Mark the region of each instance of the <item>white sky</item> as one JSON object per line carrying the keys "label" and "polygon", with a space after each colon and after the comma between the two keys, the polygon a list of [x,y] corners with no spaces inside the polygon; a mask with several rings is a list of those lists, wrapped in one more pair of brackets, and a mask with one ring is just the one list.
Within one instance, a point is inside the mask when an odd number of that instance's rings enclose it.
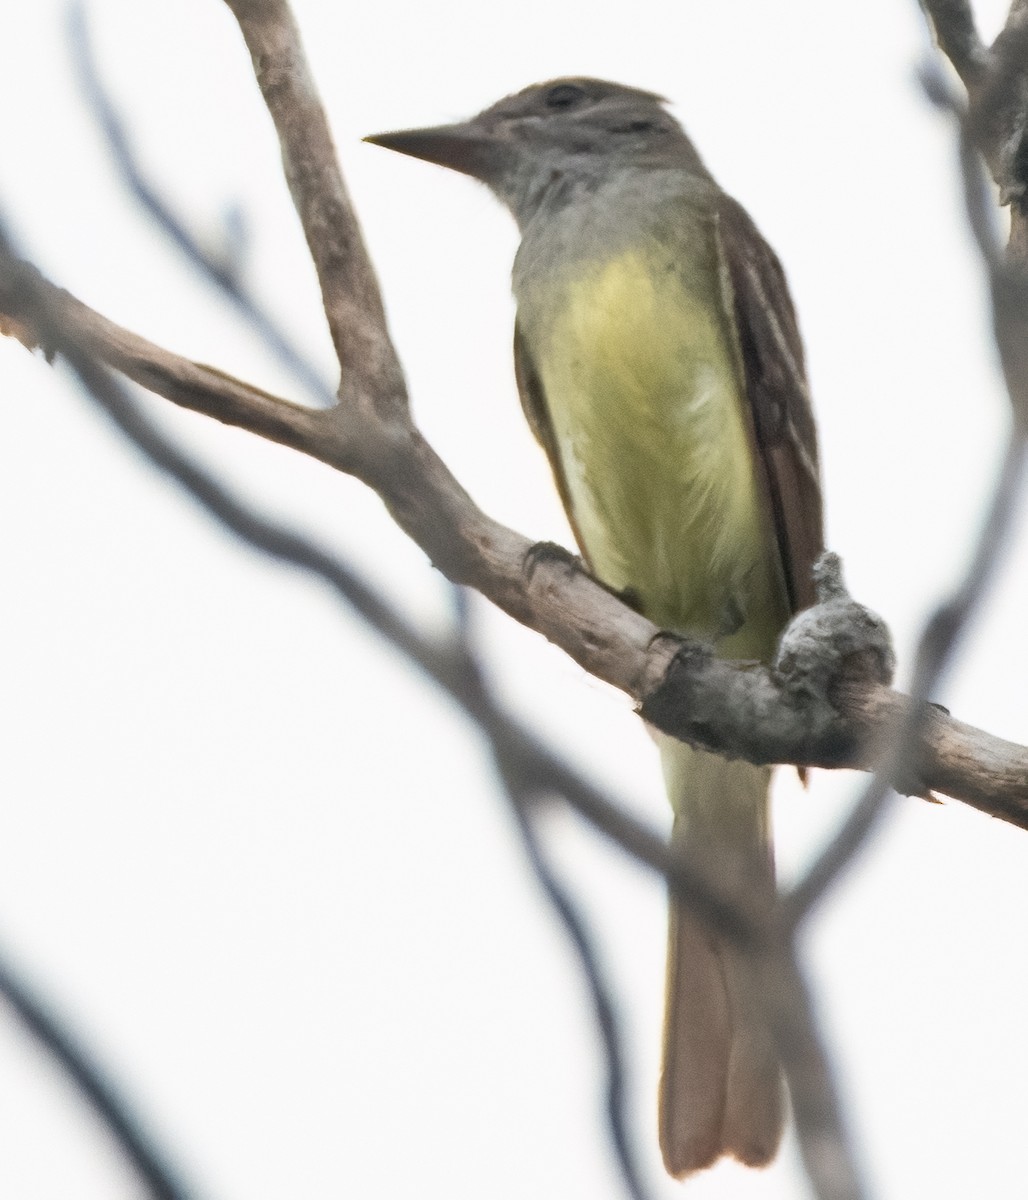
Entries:
{"label": "white sky", "polygon": [[[4,582],[0,624],[0,939],[104,1059],[203,1195],[233,1200],[353,1196],[587,1200],[620,1194],[600,1117],[600,1065],[581,981],[523,863],[480,747],[445,703],[405,671],[319,589],[240,548],[137,460],[57,372],[4,343],[0,497]],[[957,204],[950,130],[919,98],[912,73],[925,44],[913,0],[867,0],[859,6],[754,0],[516,5],[378,3],[346,6],[297,0],[296,11],[378,268],[421,426],[482,506],[532,536],[569,539],[540,453],[521,424],[510,365],[512,223],[472,182],[358,143],[363,133],[466,116],[507,91],[553,75],[590,72],[666,93],[721,183],[745,202],[786,263],[800,313],[822,433],[830,544],[843,555],[851,589],[890,621],[905,673],[922,613],[964,560],[1006,424],[980,282]],[[854,1131],[878,1197],[1022,1195],[1028,1062],[1025,835],[959,806],[906,801],[812,926],[807,958]],[[165,248],[120,192],[72,81],[57,0],[18,6],[0,45],[0,205],[28,250],[53,278],[111,317],[177,351],[293,395],[292,384]],[[233,204],[250,222],[252,284],[331,379],[332,359],[273,140],[237,30],[219,0],[94,0],[89,8],[105,71],[152,173],[209,238]],[[660,886],[563,818],[553,839],[592,914],[626,1019],[636,1128],[657,1197],[775,1200],[806,1195],[792,1144],[766,1173],[723,1166],[682,1188],[662,1178],[652,1136],[665,920]],[[158,403],[163,422],[270,514],[285,514],[355,561],[428,626],[446,619],[446,590],[365,489],[311,461]],[[666,818],[652,747],[625,700],[588,679],[558,652],[479,602],[475,613],[494,684],[535,726],[655,824]],[[0,1197],[33,1200],[134,1197],[134,1185],[69,1088],[10,1022],[0,1025]],[[963,719],[1026,742],[1028,533],[1024,529],[942,699]],[[791,877],[842,815],[858,779],[819,772],[807,794],[782,774],[776,811],[782,876]],[[995,31],[1002,4],[978,4],[985,29]]]}

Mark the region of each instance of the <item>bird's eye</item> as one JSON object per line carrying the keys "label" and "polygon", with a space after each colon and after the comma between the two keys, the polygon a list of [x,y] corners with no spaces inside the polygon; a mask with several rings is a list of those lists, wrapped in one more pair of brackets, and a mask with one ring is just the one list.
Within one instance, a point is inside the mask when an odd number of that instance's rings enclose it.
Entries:
{"label": "bird's eye", "polygon": [[558,84],[550,89],[546,94],[545,99],[546,106],[552,109],[568,109],[574,107],[585,97],[584,89],[572,84]]}

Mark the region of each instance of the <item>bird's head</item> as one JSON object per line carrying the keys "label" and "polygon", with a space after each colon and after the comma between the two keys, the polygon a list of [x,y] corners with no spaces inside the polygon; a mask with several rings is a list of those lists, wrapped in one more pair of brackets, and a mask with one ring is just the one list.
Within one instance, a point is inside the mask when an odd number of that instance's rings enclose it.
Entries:
{"label": "bird's head", "polygon": [[701,165],[690,143],[658,94],[593,78],[573,77],[537,84],[504,98],[465,122],[372,135],[364,140],[467,174],[487,184],[520,218],[519,209],[542,188],[566,178],[586,181],[599,180],[625,166]]}

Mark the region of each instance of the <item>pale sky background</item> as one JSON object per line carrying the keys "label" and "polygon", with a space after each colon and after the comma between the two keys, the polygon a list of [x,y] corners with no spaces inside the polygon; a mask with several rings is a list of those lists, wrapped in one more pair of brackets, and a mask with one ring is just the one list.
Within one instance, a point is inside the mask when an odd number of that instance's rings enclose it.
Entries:
{"label": "pale sky background", "polygon": [[[237,1200],[355,1196],[581,1200],[622,1196],[601,1117],[601,1067],[585,993],[562,936],[529,878],[480,744],[444,701],[410,674],[318,587],[243,550],[140,462],[58,372],[14,344],[0,345],[3,588],[0,629],[0,940],[110,1068],[203,1197]],[[904,679],[924,611],[963,563],[1006,428],[980,279],[959,209],[951,132],[913,83],[925,42],[914,0],[827,5],[818,0],[636,0],[635,4],[297,3],[295,8],[375,261],[422,428],[484,509],[536,538],[569,539],[542,457],[521,422],[510,364],[512,223],[481,187],[359,142],[363,133],[466,116],[508,91],[555,75],[590,72],[667,94],[719,181],[746,204],[786,264],[805,335],[822,439],[830,546],[842,553],[852,591],[891,623]],[[806,958],[856,1141],[876,1197],[1028,1197],[1024,1169],[1028,1116],[1027,836],[961,806],[905,801],[811,926]],[[60,1],[38,0],[11,13],[0,49],[0,207],[29,253],[51,277],[112,318],[177,351],[293,396],[298,393],[224,307],[180,265],[121,192],[71,78]],[[252,286],[332,381],[332,359],[300,233],[281,176],[276,145],[237,28],[220,0],[93,0],[88,7],[104,69],[150,172],[212,242],[232,205],[247,215]],[[682,1187],[662,1178],[653,1137],[664,931],[662,887],[567,819],[552,821],[553,843],[591,914],[627,1025],[635,1134],[661,1200],[793,1200],[807,1195],[792,1141],[770,1171],[721,1167]],[[447,619],[447,590],[366,489],[320,465],[156,401],[162,422],[265,511],[288,517],[358,563],[427,627]],[[474,612],[493,683],[530,722],[654,825],[667,821],[653,748],[626,701],[480,601]],[[11,1021],[0,1021],[0,1198],[122,1200],[139,1191],[77,1097]],[[962,719],[1026,742],[1028,531],[1024,527],[941,699]],[[781,874],[790,879],[845,812],[859,778],[818,772],[806,793],[783,771],[776,806]],[[1006,5],[978,2],[980,21],[992,34]]]}

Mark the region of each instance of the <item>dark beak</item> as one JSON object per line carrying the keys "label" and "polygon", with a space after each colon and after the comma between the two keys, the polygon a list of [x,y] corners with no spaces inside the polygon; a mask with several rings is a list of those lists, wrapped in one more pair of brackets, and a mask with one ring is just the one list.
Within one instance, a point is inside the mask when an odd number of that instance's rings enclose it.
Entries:
{"label": "dark beak", "polygon": [[455,170],[488,183],[496,179],[504,170],[510,160],[510,150],[507,144],[471,120],[465,123],[377,134],[364,137],[364,141]]}

